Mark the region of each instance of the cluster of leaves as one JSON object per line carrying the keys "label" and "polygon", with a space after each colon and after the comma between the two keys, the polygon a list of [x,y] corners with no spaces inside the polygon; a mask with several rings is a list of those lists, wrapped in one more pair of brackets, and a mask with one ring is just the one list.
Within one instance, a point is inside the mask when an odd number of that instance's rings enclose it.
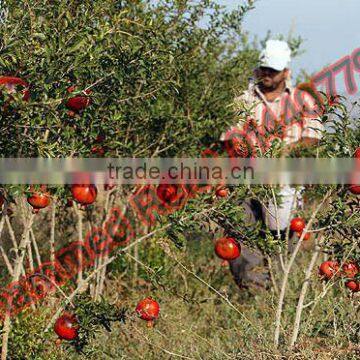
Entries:
{"label": "cluster of leaves", "polygon": [[109,332],[112,332],[111,327],[115,322],[119,322],[125,324],[127,309],[118,307],[108,302],[103,298],[98,302],[94,302],[92,298],[87,294],[82,294],[77,296],[74,302],[75,309],[69,308],[69,309],[76,317],[80,326],[77,338],[69,343],[69,346],[73,346],[78,353],[85,353],[85,347],[91,339],[95,338],[97,333],[104,329]]}
{"label": "cluster of leaves", "polygon": [[[321,119],[327,130],[322,139],[319,147],[321,156],[329,158],[337,157],[339,158],[352,157],[354,152],[359,145],[360,133],[359,118],[354,118],[359,108],[359,105],[357,101],[353,102],[350,109],[347,99],[345,97],[339,96],[334,100],[328,97],[323,94],[324,106],[325,111]],[[355,114],[353,112],[355,109]]]}
{"label": "cluster of leaves", "polygon": [[346,189],[339,192],[339,196],[334,196],[331,200],[326,209],[319,214],[317,221],[317,227],[322,228],[326,228],[326,240],[322,250],[340,261],[346,259],[350,251],[352,260],[360,263],[360,243],[359,239],[360,217],[360,200],[354,196],[347,196]]}

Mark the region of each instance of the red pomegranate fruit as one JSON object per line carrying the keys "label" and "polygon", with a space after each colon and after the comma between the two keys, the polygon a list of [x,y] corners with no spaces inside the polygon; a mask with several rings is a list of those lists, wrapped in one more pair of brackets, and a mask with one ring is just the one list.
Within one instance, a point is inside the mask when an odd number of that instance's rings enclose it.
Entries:
{"label": "red pomegranate fruit", "polygon": [[348,278],[354,278],[360,271],[359,265],[354,262],[347,262],[349,263],[344,263],[342,267],[342,274]]}
{"label": "red pomegranate fruit", "polygon": [[319,268],[319,272],[320,276],[328,280],[334,277],[336,273],[337,273],[339,269],[339,265],[338,262],[334,261],[326,261],[322,263]]}
{"label": "red pomegranate fruit", "polygon": [[360,193],[360,185],[351,185],[349,186],[349,190],[352,194],[359,195]]}
{"label": "red pomegranate fruit", "polygon": [[150,297],[147,297],[139,302],[136,307],[136,312],[139,316],[142,319],[148,322],[148,326],[151,327],[153,326],[153,321],[157,319],[159,315],[160,307],[157,301],[156,301]]}
{"label": "red pomegranate fruit", "polygon": [[241,249],[240,245],[238,245],[234,238],[228,237],[225,237],[218,239],[215,244],[215,252],[218,257],[224,260],[233,260],[237,258],[241,255]]}
{"label": "red pomegranate fruit", "polygon": [[172,203],[177,200],[177,196],[178,188],[176,184],[161,184],[157,187],[156,191],[158,198],[164,203]]}
{"label": "red pomegranate fruit", "polygon": [[50,203],[50,197],[48,193],[43,193],[33,192],[27,199],[28,203],[33,207],[33,213],[37,214],[40,210],[41,209],[46,208]]}
{"label": "red pomegranate fruit", "polygon": [[[91,104],[91,100],[89,97],[85,96],[77,95],[67,100],[66,104],[65,104],[67,108],[76,113],[77,113],[83,110]],[[77,86],[73,85],[67,88],[67,92],[70,93],[74,92],[76,89],[76,87]],[[88,96],[91,92],[91,90],[86,90],[85,92]]]}
{"label": "red pomegranate fruit", "polygon": [[216,190],[216,196],[219,198],[224,198],[228,196],[229,194],[229,190],[227,188],[221,187]]}
{"label": "red pomegranate fruit", "polygon": [[104,156],[105,152],[105,150],[103,147],[99,146],[96,146],[96,145],[92,147],[91,152],[93,154],[100,156]]}
{"label": "red pomegranate fruit", "polygon": [[96,199],[97,195],[97,189],[95,185],[91,184],[73,184],[71,187],[71,192],[74,199],[74,200],[82,205],[89,205],[94,203]]}
{"label": "red pomegranate fruit", "polygon": [[65,313],[57,319],[54,328],[55,333],[59,336],[60,339],[71,341],[71,340],[75,340],[78,336],[79,325],[74,315],[67,313]]}
{"label": "red pomegranate fruit", "polygon": [[360,158],[360,147],[356,149],[354,153],[354,157],[356,158]]}
{"label": "red pomegranate fruit", "polygon": [[305,221],[301,217],[297,217],[297,218],[292,219],[290,225],[290,229],[293,231],[300,233],[303,231],[306,225]]}
{"label": "red pomegranate fruit", "polygon": [[346,281],[345,286],[353,292],[356,293],[354,292],[359,292],[360,290],[360,281],[352,280],[351,280],[347,282]]}
{"label": "red pomegranate fruit", "polygon": [[75,112],[79,112],[83,110],[90,105],[91,101],[90,98],[82,96],[76,96],[74,97],[69,99],[66,103],[66,107]]}
{"label": "red pomegranate fruit", "polygon": [[4,86],[10,94],[15,92],[16,91],[16,87],[22,87],[21,93],[23,94],[23,99],[24,101],[28,101],[30,97],[30,92],[28,88],[28,83],[20,78],[16,77],[13,77],[3,76],[1,77],[0,78],[0,86]]}

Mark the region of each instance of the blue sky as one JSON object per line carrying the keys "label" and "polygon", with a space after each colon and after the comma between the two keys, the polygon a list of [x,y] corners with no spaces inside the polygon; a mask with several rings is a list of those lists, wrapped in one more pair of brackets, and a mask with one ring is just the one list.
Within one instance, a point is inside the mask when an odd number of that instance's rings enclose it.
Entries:
{"label": "blue sky", "polygon": [[[359,28],[360,0],[256,0],[254,9],[248,14],[244,23],[244,29],[249,32],[251,38],[257,35],[259,39],[264,38],[269,29],[275,35],[281,34],[288,35],[291,29],[295,35],[299,35],[306,40],[301,48],[307,51],[298,58],[293,60],[292,70],[296,75],[302,67],[309,73],[317,72],[327,65],[331,64],[342,57],[349,54],[355,49],[360,47],[360,32]],[[225,5],[230,9],[242,4],[243,0],[218,0],[219,3]],[[359,74],[356,74],[356,82],[360,85]]]}

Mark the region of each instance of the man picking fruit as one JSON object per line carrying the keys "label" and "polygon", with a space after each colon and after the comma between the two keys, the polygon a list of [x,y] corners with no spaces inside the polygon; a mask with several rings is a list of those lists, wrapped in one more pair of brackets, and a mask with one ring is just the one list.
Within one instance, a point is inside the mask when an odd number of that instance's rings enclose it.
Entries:
{"label": "man picking fruit", "polygon": [[[235,99],[234,103],[239,122],[227,132],[222,134],[220,140],[234,143],[230,134],[238,133],[242,135],[237,140],[244,144],[255,152],[261,155],[264,143],[270,146],[272,141],[276,138],[283,142],[284,155],[295,146],[315,146],[321,138],[324,128],[316,112],[311,110],[316,109],[316,103],[309,93],[293,88],[291,84],[289,66],[291,59],[291,50],[286,42],[278,40],[269,40],[260,56],[260,65],[254,70],[255,81],[251,81],[247,90],[240,96]],[[251,199],[243,203],[247,217],[250,222],[260,221],[264,227],[268,227],[275,237],[280,233],[281,238],[285,238],[292,211],[300,197],[299,191],[287,185],[282,185],[280,192],[282,201],[279,205],[271,201],[265,206],[261,204],[255,199]],[[230,262],[230,268],[235,280],[239,286],[250,284],[264,286],[269,278],[264,265],[264,258],[260,252],[242,246],[242,256]],[[255,123],[256,133],[250,130]]]}

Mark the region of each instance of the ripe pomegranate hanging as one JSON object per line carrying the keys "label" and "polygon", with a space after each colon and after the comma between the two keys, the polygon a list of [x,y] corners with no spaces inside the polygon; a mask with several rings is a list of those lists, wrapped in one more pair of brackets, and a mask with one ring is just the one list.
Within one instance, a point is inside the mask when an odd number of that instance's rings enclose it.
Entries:
{"label": "ripe pomegranate hanging", "polygon": [[356,158],[360,158],[360,147],[356,149],[354,153],[354,157]]}
{"label": "ripe pomegranate hanging", "polygon": [[229,195],[229,191],[228,189],[224,187],[221,187],[216,190],[216,196],[222,198],[224,198],[228,196]]}
{"label": "ripe pomegranate hanging", "polygon": [[161,184],[157,187],[156,191],[158,198],[164,203],[172,203],[177,200],[178,185],[174,184]]}
{"label": "ripe pomegranate hanging", "polygon": [[16,77],[15,77],[4,76],[0,77],[0,86],[4,86],[10,95],[11,94],[16,92],[16,87],[22,87],[21,93],[23,94],[23,99],[24,101],[28,101],[30,97],[30,92],[28,88],[28,83],[20,78]]}
{"label": "ripe pomegranate hanging", "polygon": [[302,232],[306,225],[306,224],[303,218],[298,217],[293,219],[292,218],[290,225],[290,229],[293,231],[300,233]]}
{"label": "ripe pomegranate hanging", "polygon": [[[91,100],[89,97],[85,96],[78,95],[71,98],[67,100],[66,104],[65,104],[67,108],[74,112],[78,113],[86,108],[91,104]],[[75,85],[71,86],[67,89],[67,93],[71,93],[76,90],[76,86]],[[85,92],[88,96],[91,92],[90,90],[86,90]]]}
{"label": "ripe pomegranate hanging", "polygon": [[79,325],[74,315],[67,313],[65,313],[57,319],[54,328],[55,333],[59,336],[60,339],[67,340],[69,341],[74,340],[78,337],[78,333]]}
{"label": "ripe pomegranate hanging", "polygon": [[345,286],[353,292],[356,293],[354,292],[359,292],[360,290],[360,281],[352,280],[351,280],[347,282],[346,281]]}
{"label": "ripe pomegranate hanging", "polygon": [[326,261],[322,263],[319,268],[319,273],[323,278],[328,280],[334,277],[336,273],[337,273],[339,269],[339,265],[338,262],[334,261]]}
{"label": "ripe pomegranate hanging", "polygon": [[90,98],[82,96],[76,96],[72,98],[71,98],[67,101],[66,106],[67,107],[72,111],[75,112],[79,112],[89,106],[91,102]]}
{"label": "ripe pomegranate hanging", "polygon": [[34,214],[38,213],[41,209],[46,208],[50,203],[50,197],[48,193],[42,192],[33,192],[27,199],[28,203],[33,207],[33,212]]}
{"label": "ripe pomegranate hanging", "polygon": [[360,193],[360,185],[351,185],[349,186],[349,190],[352,194],[359,195]]}
{"label": "ripe pomegranate hanging", "polygon": [[344,263],[342,267],[342,274],[347,277],[349,278],[353,278],[360,272],[360,268],[359,267],[355,262],[347,262],[349,263]]}
{"label": "ripe pomegranate hanging", "polygon": [[218,239],[215,244],[215,252],[218,257],[224,260],[233,260],[237,258],[241,255],[241,248],[235,240],[234,238],[228,237],[224,237],[219,239]]}
{"label": "ripe pomegranate hanging", "polygon": [[89,205],[94,203],[96,199],[97,195],[97,189],[95,185],[91,184],[73,184],[71,187],[71,192],[74,199],[74,200],[82,205]]}
{"label": "ripe pomegranate hanging", "polygon": [[[355,278],[356,275],[360,272],[360,268],[357,263],[353,262],[351,262],[343,264],[342,269],[342,274],[347,278]],[[353,292],[359,292],[360,290],[360,281],[353,279],[355,280],[350,280],[346,282],[345,281],[345,286],[351,290]]]}
{"label": "ripe pomegranate hanging", "polygon": [[139,317],[147,322],[148,327],[152,327],[154,323],[152,322],[157,319],[159,315],[160,307],[157,301],[156,301],[150,297],[147,297],[139,302],[137,305],[135,310]]}

